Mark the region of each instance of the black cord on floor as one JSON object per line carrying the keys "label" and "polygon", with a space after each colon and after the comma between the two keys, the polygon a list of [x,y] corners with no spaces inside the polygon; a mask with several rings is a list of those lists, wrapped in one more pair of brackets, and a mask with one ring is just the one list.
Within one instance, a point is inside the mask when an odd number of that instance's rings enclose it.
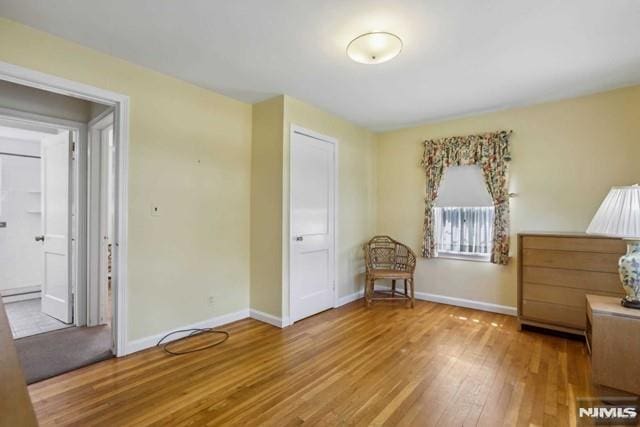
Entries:
{"label": "black cord on floor", "polygon": [[[182,355],[205,350],[212,348],[223,343],[229,338],[230,334],[226,331],[216,330],[209,328],[195,328],[191,329],[179,330],[170,333],[161,338],[156,345],[157,347],[161,347],[163,351],[171,355]],[[177,343],[185,339],[204,334],[213,334],[224,335],[223,339],[212,344],[184,351],[173,351],[167,347],[173,344]],[[167,338],[175,334],[186,332],[191,332],[186,336],[176,340],[163,343]]]}

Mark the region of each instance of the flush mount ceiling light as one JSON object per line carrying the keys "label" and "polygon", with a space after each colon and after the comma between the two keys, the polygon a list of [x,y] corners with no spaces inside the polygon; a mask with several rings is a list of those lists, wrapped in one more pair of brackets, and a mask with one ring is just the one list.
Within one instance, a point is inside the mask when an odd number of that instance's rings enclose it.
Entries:
{"label": "flush mount ceiling light", "polygon": [[401,51],[403,46],[402,41],[399,37],[394,34],[386,32],[370,32],[357,37],[350,42],[347,47],[347,55],[354,61],[365,64],[379,64],[390,60],[398,55]]}

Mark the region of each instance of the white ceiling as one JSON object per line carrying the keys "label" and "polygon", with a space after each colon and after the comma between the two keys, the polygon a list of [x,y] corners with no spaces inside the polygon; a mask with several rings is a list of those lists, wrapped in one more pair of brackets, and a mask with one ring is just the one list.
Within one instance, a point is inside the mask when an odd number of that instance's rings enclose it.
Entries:
{"label": "white ceiling", "polygon": [[[134,0],[0,0],[0,15],[247,102],[254,102],[284,93],[313,104],[373,130],[396,128],[422,122],[579,95],[640,82],[640,0],[384,0],[328,0],[316,1],[290,0]],[[403,53],[388,63],[373,66],[354,63],[344,54],[347,43],[359,34],[375,30],[394,32],[404,40]]]}

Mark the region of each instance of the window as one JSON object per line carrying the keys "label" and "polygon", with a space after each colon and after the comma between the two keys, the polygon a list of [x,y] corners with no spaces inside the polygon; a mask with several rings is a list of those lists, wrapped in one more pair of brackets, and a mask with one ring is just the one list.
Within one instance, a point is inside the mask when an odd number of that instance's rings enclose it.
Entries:
{"label": "window", "polygon": [[437,256],[459,256],[471,258],[488,259],[491,253],[494,211],[494,207],[435,207],[434,212]]}
{"label": "window", "polygon": [[445,172],[441,184],[438,198],[433,209],[435,248],[437,257],[445,257],[489,261],[492,249],[494,216],[493,204],[486,188],[482,172],[477,165],[449,167]]}

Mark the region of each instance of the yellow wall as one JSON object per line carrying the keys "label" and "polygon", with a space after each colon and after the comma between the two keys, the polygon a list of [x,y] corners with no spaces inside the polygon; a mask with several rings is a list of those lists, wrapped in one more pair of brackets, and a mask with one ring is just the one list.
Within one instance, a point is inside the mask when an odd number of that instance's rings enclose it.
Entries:
{"label": "yellow wall", "polygon": [[[339,298],[361,290],[364,282],[363,275],[364,268],[362,246],[375,232],[376,191],[375,164],[375,135],[369,131],[329,113],[289,96],[285,96],[284,133],[284,168],[283,193],[289,195],[289,150],[290,128],[292,124],[338,139],[338,175],[337,272],[336,280]],[[288,293],[285,287],[283,294],[284,315],[288,317]],[[283,227],[283,241],[287,240],[289,227],[288,219],[285,215]],[[288,258],[283,256],[283,282],[286,283],[286,273],[288,269]],[[288,196],[283,199],[283,212],[289,212]]]}
{"label": "yellow wall", "polygon": [[[419,163],[422,153],[422,140],[440,137],[471,134],[502,129],[512,129],[511,191],[518,195],[511,200],[512,254],[515,254],[515,233],[522,231],[584,231],[610,186],[640,182],[640,85],[585,97],[482,115],[379,134],[377,140],[377,232],[388,234],[408,243],[418,252],[421,241],[424,203],[424,175]],[[484,263],[440,259],[428,260],[420,259],[416,271],[416,291],[424,292],[509,306],[516,306],[516,258],[506,267]]]}
{"label": "yellow wall", "polygon": [[289,234],[289,148],[290,130],[292,124],[338,139],[338,216],[337,275],[336,280],[339,298],[357,292],[363,285],[363,266],[361,245],[375,233],[375,141],[372,133],[324,111],[289,96],[279,96],[253,106],[252,185],[251,224],[251,308],[279,317],[287,318],[289,314],[288,273],[288,258],[287,249]]}
{"label": "yellow wall", "polygon": [[284,96],[279,96],[253,105],[251,190],[251,308],[279,317],[281,313],[282,289],[282,200],[283,130]]}
{"label": "yellow wall", "polygon": [[[186,83],[7,20],[0,19],[0,60],[43,72],[128,95],[131,101],[129,171],[129,306],[128,315],[129,341],[215,316],[245,309],[249,306],[249,239],[251,106]],[[160,205],[161,217],[150,217],[150,208],[153,203]],[[209,305],[209,295],[215,298],[213,307]]]}

